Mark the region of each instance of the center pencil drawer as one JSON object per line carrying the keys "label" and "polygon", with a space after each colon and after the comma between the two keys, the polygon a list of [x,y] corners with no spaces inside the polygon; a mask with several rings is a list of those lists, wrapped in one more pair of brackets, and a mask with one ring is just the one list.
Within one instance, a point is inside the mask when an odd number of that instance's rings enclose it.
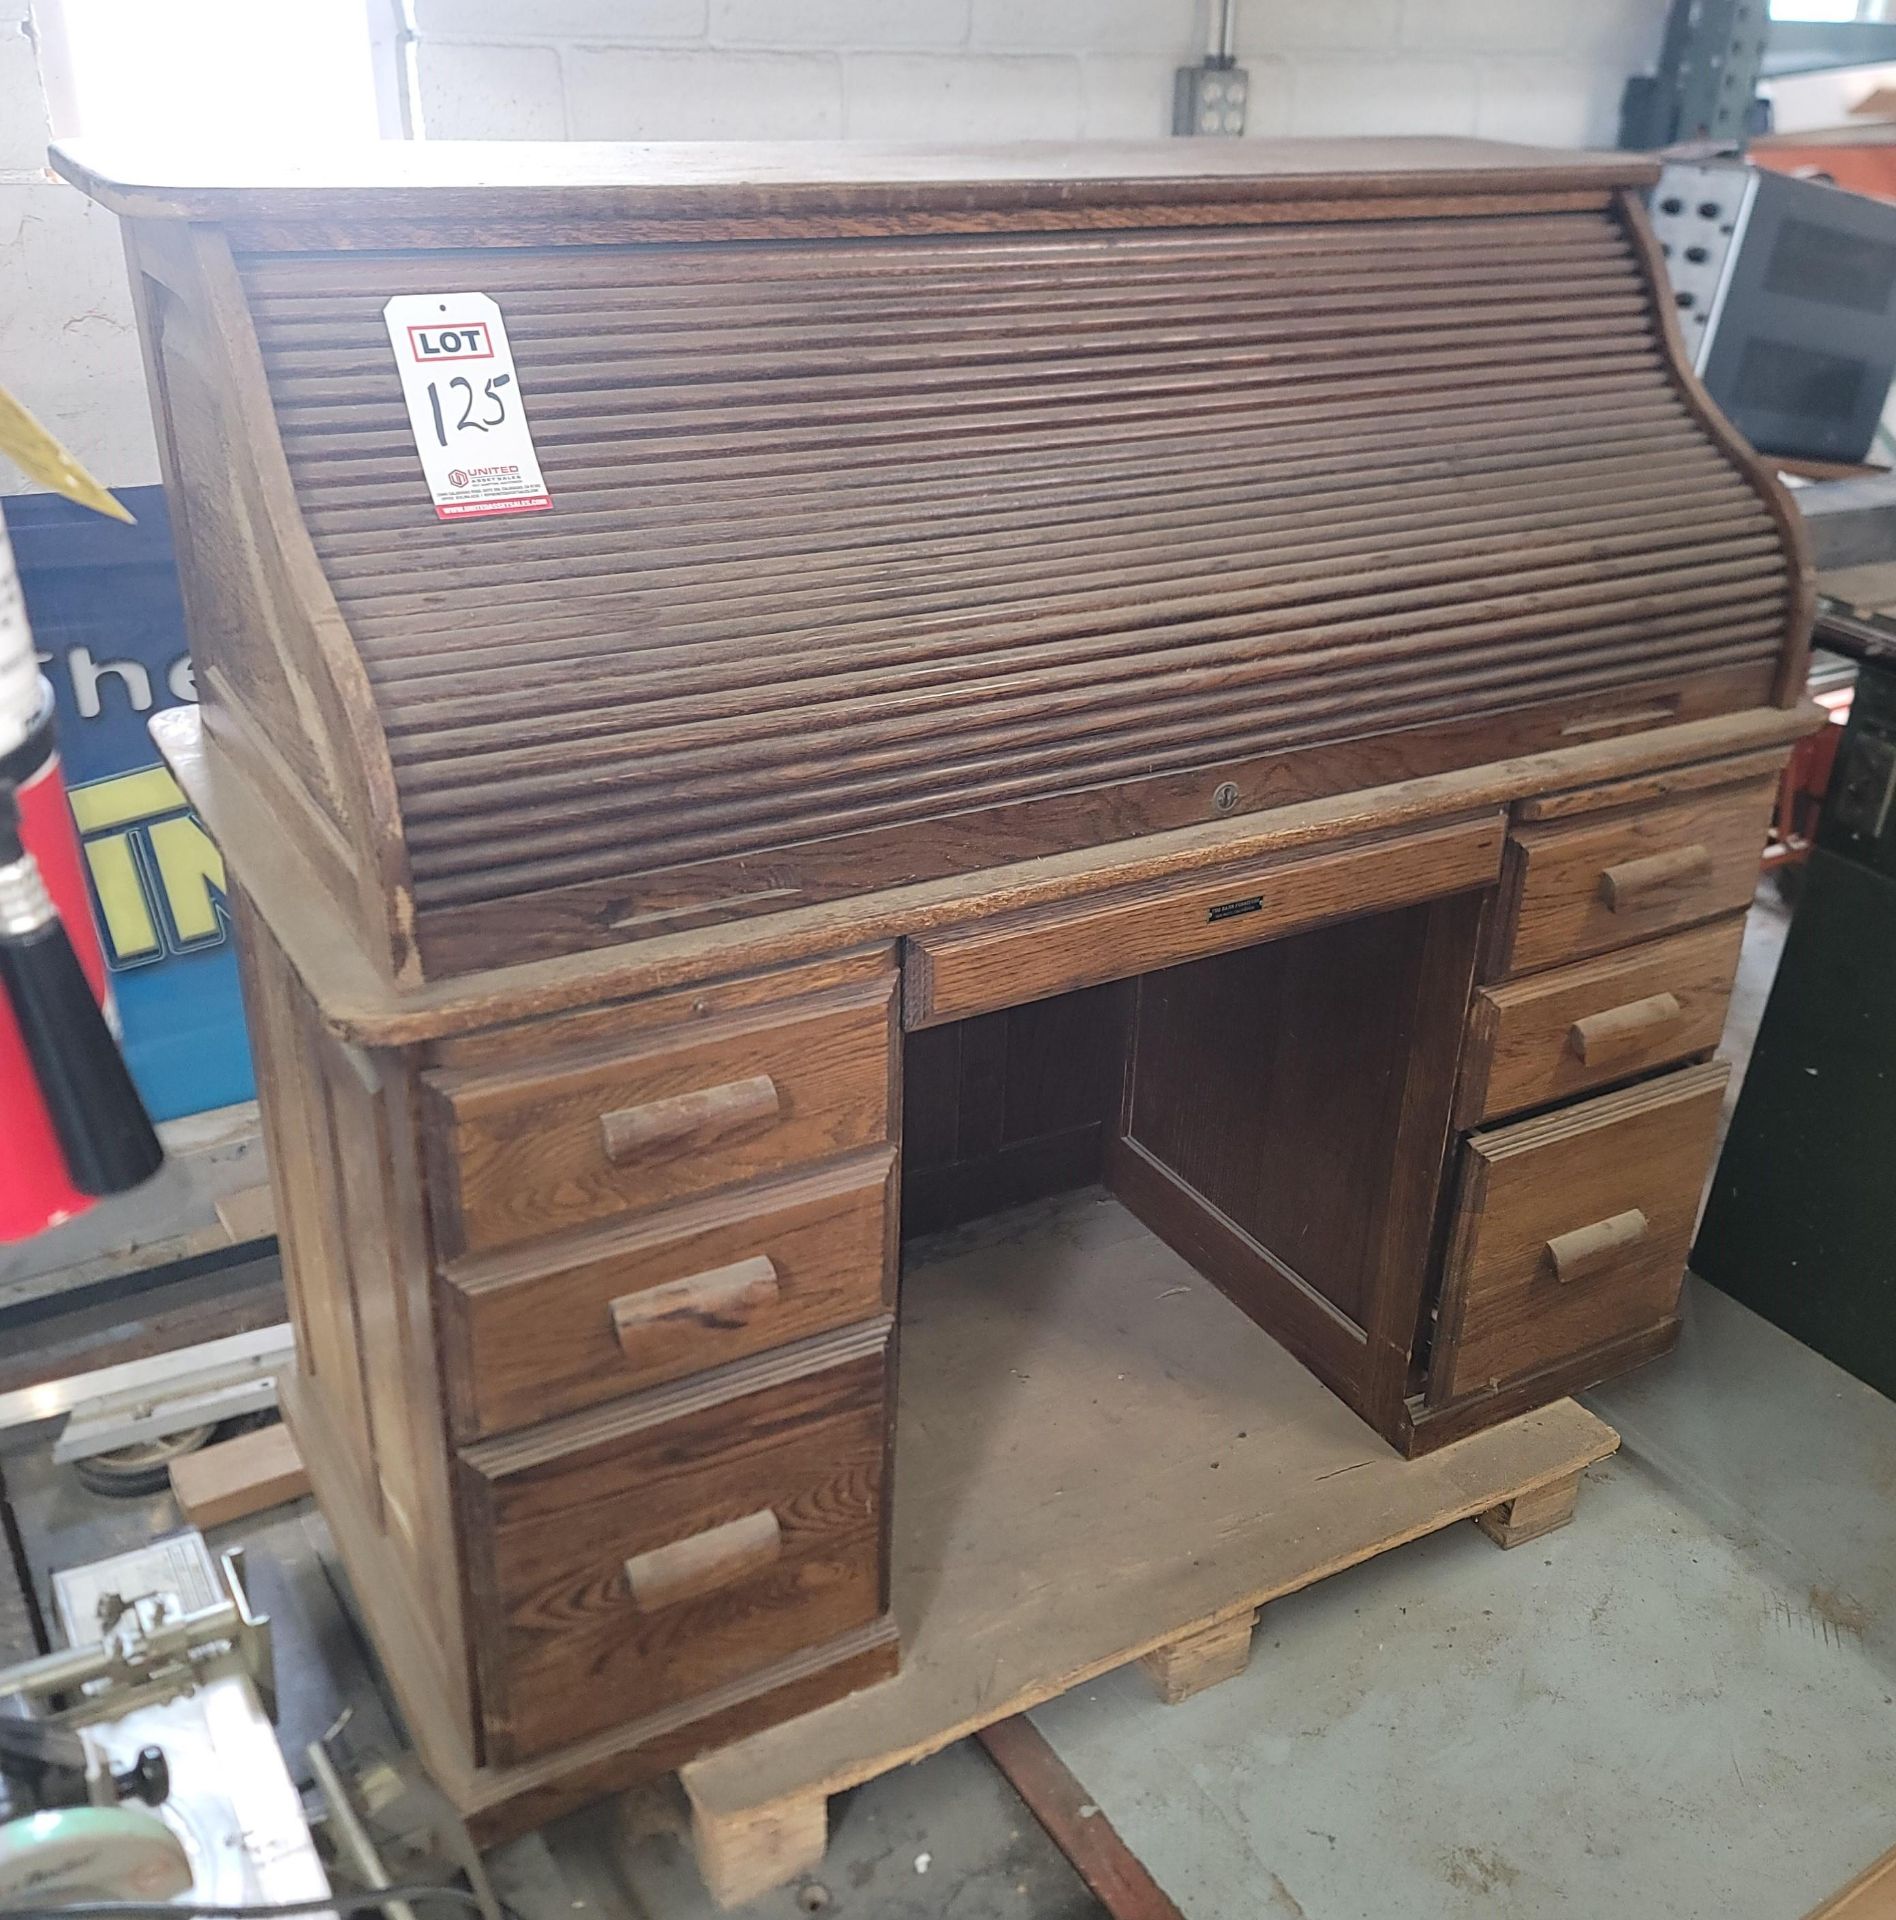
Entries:
{"label": "center pencil drawer", "polygon": [[1729,1068],[1716,1060],[1468,1138],[1464,1151],[1427,1396],[1431,1407],[1533,1375],[1667,1322],[1674,1312]]}
{"label": "center pencil drawer", "polygon": [[565,1237],[553,1246],[536,1245],[451,1263],[438,1290],[447,1391],[457,1438],[471,1439],[529,1425],[872,1317],[893,1307],[893,1149],[882,1146],[802,1175],[755,1185]]}
{"label": "center pencil drawer", "polygon": [[894,976],[883,982],[651,1037],[612,1052],[530,1068],[437,1070],[422,1077],[437,1249],[444,1259],[493,1250],[611,1216],[650,1208],[889,1140],[895,1070]]}
{"label": "center pencil drawer", "polygon": [[460,1460],[461,1502],[488,1761],[510,1762],[702,1695],[869,1623],[887,1609],[881,1547],[889,1318],[885,1315],[859,1328],[465,1451]]}

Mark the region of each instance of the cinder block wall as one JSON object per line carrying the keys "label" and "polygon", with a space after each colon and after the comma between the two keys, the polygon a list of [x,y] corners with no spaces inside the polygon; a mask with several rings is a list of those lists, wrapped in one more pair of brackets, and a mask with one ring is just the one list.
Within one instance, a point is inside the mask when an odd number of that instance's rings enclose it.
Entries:
{"label": "cinder block wall", "polygon": [[[511,139],[832,138],[971,140],[1150,137],[1168,133],[1173,70],[1203,53],[1209,0],[418,0],[417,72],[430,137]],[[1655,59],[1666,0],[1239,0],[1239,58],[1252,77],[1249,134],[1454,133],[1567,145],[1612,144],[1623,80]]]}

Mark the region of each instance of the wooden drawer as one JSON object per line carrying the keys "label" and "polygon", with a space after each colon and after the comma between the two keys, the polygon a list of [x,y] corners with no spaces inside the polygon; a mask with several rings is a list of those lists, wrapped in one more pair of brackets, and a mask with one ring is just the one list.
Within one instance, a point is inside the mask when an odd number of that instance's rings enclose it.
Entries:
{"label": "wooden drawer", "polygon": [[1561,1100],[1715,1047],[1720,1037],[1743,936],[1744,918],[1736,918],[1479,991],[1471,1007],[1457,1111],[1462,1125]]}
{"label": "wooden drawer", "polygon": [[895,1079],[894,977],[876,983],[647,1038],[603,1054],[571,1055],[535,1068],[437,1070],[422,1077],[437,1250],[445,1259],[495,1249],[624,1213],[653,1209],[690,1196],[889,1140]]}
{"label": "wooden drawer", "polygon": [[798,1651],[867,1624],[887,1609],[881,1542],[889,1318],[885,1315],[858,1329],[465,1451],[461,1463],[469,1596],[475,1612],[476,1660],[489,1763],[528,1756],[737,1682]]}
{"label": "wooden drawer", "polygon": [[1554,825],[1517,827],[1510,838],[1491,979],[1566,962],[1746,907],[1755,888],[1775,782],[1765,778],[1628,812]]}
{"label": "wooden drawer", "polygon": [[1203,872],[1179,873],[1113,894],[995,917],[980,924],[920,934],[909,941],[904,1023],[914,1030],[1263,942],[1311,926],[1488,886],[1498,870],[1503,838],[1501,817],[1490,815],[1301,856],[1275,855],[1265,860]]}
{"label": "wooden drawer", "polygon": [[1428,1402],[1432,1407],[1537,1373],[1666,1322],[1674,1311],[1729,1067],[1713,1061],[1471,1138],[1466,1142],[1429,1379]]}
{"label": "wooden drawer", "polygon": [[515,1249],[454,1264],[442,1276],[440,1315],[449,1401],[457,1437],[469,1440],[561,1415],[875,1316],[893,1307],[893,1150],[880,1147],[812,1174],[745,1188],[568,1238],[557,1249]]}

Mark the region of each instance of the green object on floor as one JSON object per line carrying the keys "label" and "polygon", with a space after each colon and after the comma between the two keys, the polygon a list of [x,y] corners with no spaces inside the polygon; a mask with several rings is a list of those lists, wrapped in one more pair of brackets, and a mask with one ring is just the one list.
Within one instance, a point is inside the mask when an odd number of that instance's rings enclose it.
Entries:
{"label": "green object on floor", "polygon": [[182,1844],[160,1817],[134,1808],[81,1807],[39,1812],[0,1825],[0,1912],[12,1907],[61,1905],[84,1900],[166,1900],[191,1888],[193,1875]]}

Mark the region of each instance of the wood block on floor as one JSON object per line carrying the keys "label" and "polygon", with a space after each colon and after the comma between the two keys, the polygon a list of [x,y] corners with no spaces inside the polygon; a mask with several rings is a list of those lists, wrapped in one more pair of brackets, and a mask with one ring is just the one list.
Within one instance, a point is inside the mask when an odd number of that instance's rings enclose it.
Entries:
{"label": "wood block on floor", "polygon": [[1510,1548],[1538,1538],[1568,1523],[1574,1515],[1580,1477],[1576,1474],[1517,1496],[1475,1516],[1477,1526],[1501,1547]]}
{"label": "wood block on floor", "polygon": [[1175,1640],[1143,1656],[1140,1662],[1165,1704],[1175,1704],[1243,1672],[1248,1663],[1257,1610],[1252,1609]]}
{"label": "wood block on floor", "polygon": [[187,1523],[205,1531],[292,1500],[309,1491],[309,1480],[295,1441],[286,1426],[277,1422],[174,1460],[170,1470],[171,1489]]}
{"label": "wood block on floor", "polygon": [[692,1842],[701,1877],[720,1907],[731,1908],[817,1868],[827,1846],[827,1797],[813,1792],[730,1814],[715,1814],[692,1802]]}

